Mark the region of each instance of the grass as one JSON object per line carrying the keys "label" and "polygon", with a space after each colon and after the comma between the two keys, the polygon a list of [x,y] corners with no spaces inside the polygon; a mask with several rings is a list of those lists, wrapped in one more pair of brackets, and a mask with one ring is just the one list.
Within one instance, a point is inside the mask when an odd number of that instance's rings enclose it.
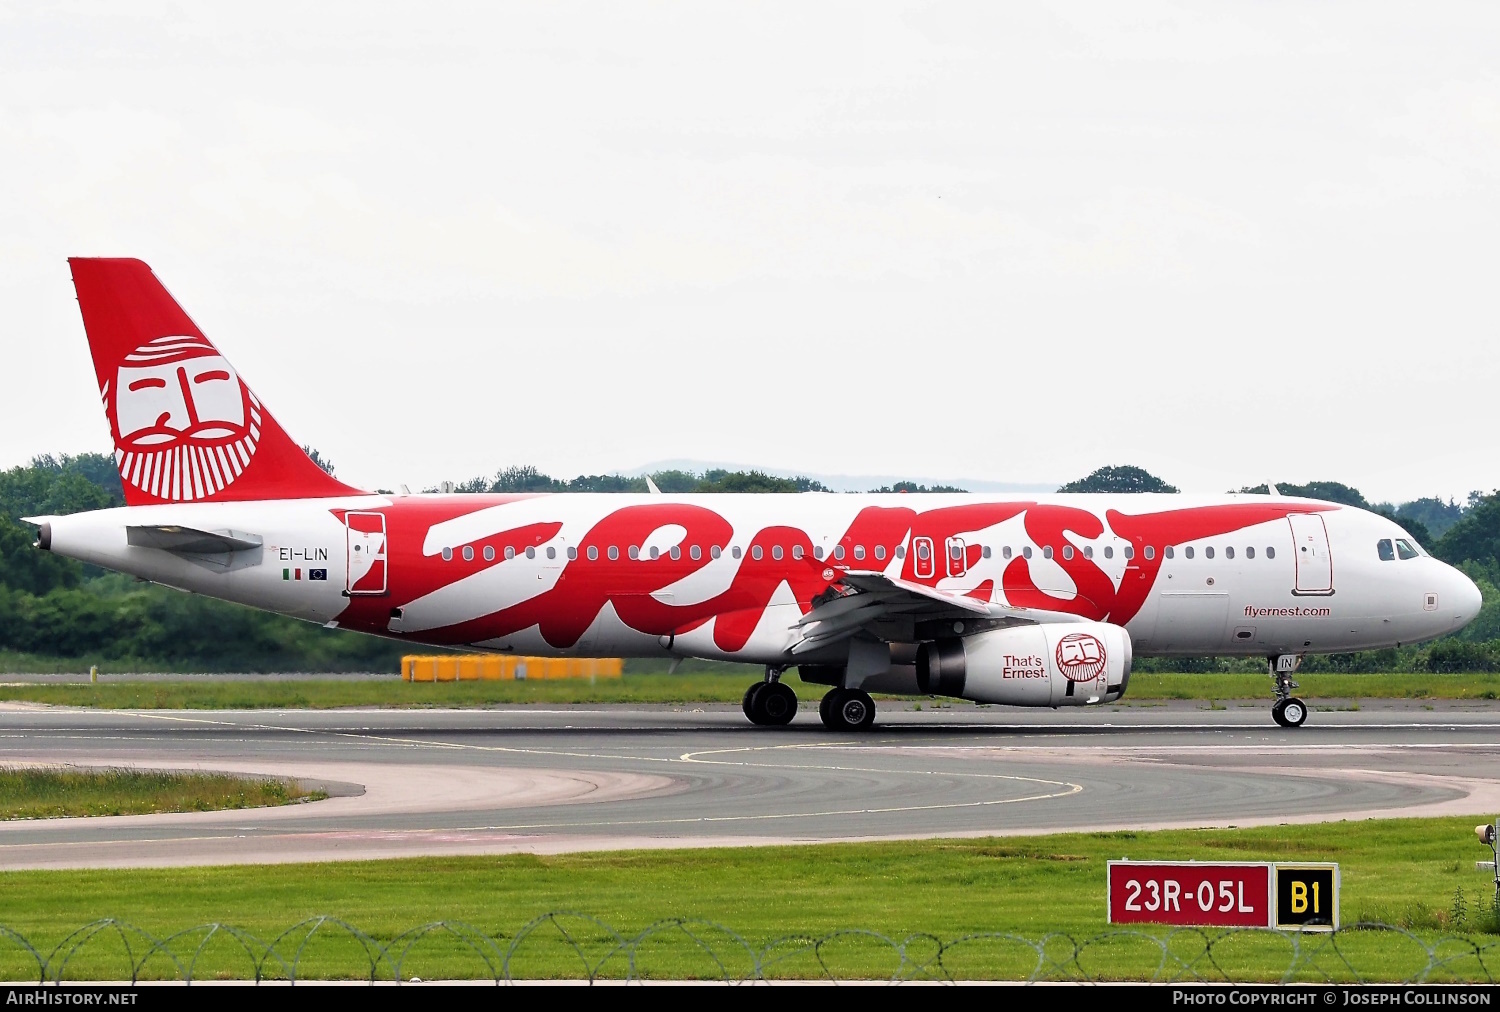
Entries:
{"label": "grass", "polygon": [[[700,918],[731,929],[758,950],[786,936],[816,937],[857,927],[898,940],[923,932],[949,941],[973,933],[1006,932],[1034,940],[1058,931],[1083,940],[1105,932],[1104,868],[1110,858],[1230,860],[1337,860],[1342,866],[1342,921],[1381,920],[1406,927],[1423,937],[1474,931],[1489,879],[1468,869],[1485,851],[1474,842],[1470,819],[1380,821],[1235,830],[1061,835],[1009,840],[949,840],[763,848],[419,859],[264,867],[13,872],[0,874],[1,922],[47,951],[75,929],[101,917],[116,917],[159,935],[220,921],[267,940],[309,916],[334,914],[384,942],[421,923],[461,920],[498,940],[502,953],[526,922],[548,911],[581,911],[629,936],[667,917]],[[1402,934],[1355,931],[1340,935],[1340,948],[1362,974],[1400,980],[1425,966],[1425,952]],[[946,959],[954,976],[1025,978],[1035,963],[1035,951],[1009,943],[974,941],[956,947]],[[1215,944],[1215,962],[1236,979],[1279,979],[1289,963],[1289,945],[1276,939],[1235,937]],[[715,976],[713,960],[682,931],[654,935],[637,953],[638,972],[653,976]],[[416,944],[400,973],[428,978],[484,976],[485,966],[453,935],[438,931]],[[1089,946],[1084,962],[1095,975],[1122,979],[1151,978],[1162,955],[1158,944],[1118,939]],[[370,965],[355,940],[326,925],[305,949],[302,975],[362,978]],[[518,947],[511,973],[531,977],[580,976],[582,963],[550,925]],[[865,936],[846,936],[824,948],[830,967],[840,976],[888,977],[898,966],[890,946]],[[129,973],[118,936],[104,932],[82,948],[67,965],[69,978],[118,978]],[[221,934],[205,948],[197,975],[243,976],[251,972],[243,953]],[[734,973],[749,972],[749,958],[721,930],[696,929]],[[774,973],[797,978],[821,973],[813,956],[786,944]],[[610,949],[609,936],[593,924],[574,918],[565,922],[595,961]],[[36,973],[17,946],[0,938],[0,975],[11,981]],[[159,955],[145,965],[144,977],[174,976],[171,963]],[[1172,952],[1202,951],[1200,935],[1176,935]],[[618,958],[605,966],[605,976],[624,975],[625,963]],[[305,929],[277,950],[291,953],[306,935]],[[190,955],[202,932],[175,944]]]}
{"label": "grass", "polygon": [[[1439,674],[1421,673],[1382,673],[1360,674],[1306,673],[1295,676],[1300,685],[1297,694],[1306,699],[1340,698],[1457,699],[1500,699],[1500,673]],[[1201,699],[1270,698],[1271,680],[1267,674],[1245,673],[1183,674],[1178,673],[1136,673],[1131,676],[1126,699]]]}
{"label": "grass", "polygon": [[274,806],[327,797],[321,792],[308,792],[292,781],[242,778],[224,774],[120,769],[78,770],[0,766],[0,820],[64,817],[126,815],[174,812],[194,812]]}
{"label": "grass", "polygon": [[[257,681],[120,682],[0,685],[0,701],[21,701],[106,708],[193,709],[387,707],[472,707],[502,704],[545,703],[678,703],[713,702],[738,703],[754,678],[713,674],[642,674],[590,681],[583,679],[406,683],[396,676],[380,681],[285,681],[269,677]],[[816,701],[827,688],[787,679],[802,699]]]}
{"label": "grass", "polygon": [[[536,680],[445,683],[404,683],[395,676],[379,681],[288,681],[269,676],[258,680],[171,682],[120,681],[38,684],[0,684],[0,700],[118,709],[317,709],[351,707],[472,707],[528,703],[567,704],[650,703],[654,704],[739,703],[754,674],[677,673],[627,674],[617,679]],[[1500,698],[1500,674],[1312,674],[1300,676],[1299,694],[1306,699],[1374,698],[1487,700]],[[1125,704],[1171,699],[1211,700],[1271,698],[1271,684],[1268,676],[1248,674],[1168,674],[1138,673],[1132,676]],[[804,682],[789,671],[784,679],[805,705],[815,705],[828,688]],[[972,705],[956,699],[924,701],[926,705]]]}

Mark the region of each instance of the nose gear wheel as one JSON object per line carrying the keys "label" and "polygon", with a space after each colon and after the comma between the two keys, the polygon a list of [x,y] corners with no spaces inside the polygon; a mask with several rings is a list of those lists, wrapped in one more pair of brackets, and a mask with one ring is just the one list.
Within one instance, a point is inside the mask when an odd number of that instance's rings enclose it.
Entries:
{"label": "nose gear wheel", "polygon": [[1305,722],[1308,712],[1306,704],[1301,699],[1294,697],[1276,701],[1272,708],[1272,715],[1277,724],[1284,727],[1293,728],[1300,727]]}

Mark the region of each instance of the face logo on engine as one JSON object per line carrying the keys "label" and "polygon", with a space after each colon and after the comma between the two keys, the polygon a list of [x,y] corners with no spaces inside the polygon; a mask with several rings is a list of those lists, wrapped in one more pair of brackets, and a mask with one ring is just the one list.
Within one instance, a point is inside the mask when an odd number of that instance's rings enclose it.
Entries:
{"label": "face logo on engine", "polygon": [[1085,633],[1075,633],[1061,638],[1056,649],[1056,661],[1059,669],[1067,680],[1078,682],[1093,680],[1103,673],[1106,666],[1106,652],[1103,643],[1095,636]]}

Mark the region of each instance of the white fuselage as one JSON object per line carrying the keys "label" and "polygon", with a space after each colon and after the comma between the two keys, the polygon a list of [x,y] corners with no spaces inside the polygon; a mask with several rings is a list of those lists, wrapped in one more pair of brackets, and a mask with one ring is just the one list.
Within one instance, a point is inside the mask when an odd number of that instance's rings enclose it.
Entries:
{"label": "white fuselage", "polygon": [[[1006,497],[971,494],[806,494],[682,495],[585,494],[380,496],[137,506],[45,519],[43,542],[58,554],[182,589],[316,622],[412,641],[547,655],[692,656],[770,664],[792,663],[797,621],[847,573],[878,572],[905,584],[1042,616],[1085,619],[1124,626],[1138,655],[1238,654],[1263,656],[1372,649],[1431,639],[1459,628],[1478,614],[1480,593],[1466,576],[1415,547],[1395,523],[1359,509],[1277,496],[1069,495]],[[232,549],[184,551],[144,544],[127,529],[175,527],[238,539]],[[897,618],[873,632],[893,643],[919,638],[922,631]]]}

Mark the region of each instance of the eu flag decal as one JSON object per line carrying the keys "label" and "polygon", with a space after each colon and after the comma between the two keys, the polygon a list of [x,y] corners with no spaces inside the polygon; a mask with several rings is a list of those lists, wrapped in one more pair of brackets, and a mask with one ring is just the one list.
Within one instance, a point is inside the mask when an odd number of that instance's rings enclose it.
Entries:
{"label": "eu flag decal", "polygon": [[327,581],[327,569],[310,569],[308,578],[312,581]]}

